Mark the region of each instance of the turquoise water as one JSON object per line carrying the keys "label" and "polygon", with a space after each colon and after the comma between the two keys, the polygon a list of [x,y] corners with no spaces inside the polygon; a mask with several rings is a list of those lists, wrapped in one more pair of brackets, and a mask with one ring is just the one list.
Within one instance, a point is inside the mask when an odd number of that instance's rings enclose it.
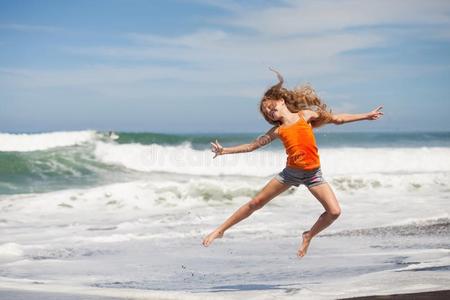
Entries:
{"label": "turquoise water", "polygon": [[[413,147],[450,147],[450,132],[420,132],[422,133],[408,132],[397,133],[389,132],[350,132],[338,133],[316,132],[315,134],[317,143],[319,147]],[[209,146],[210,141],[217,139],[224,145],[247,143],[260,135],[260,133],[230,134],[178,134],[134,133],[129,133],[123,132],[119,134],[118,143],[133,143],[150,144],[154,143],[172,145],[176,145],[185,142],[190,142],[195,149],[202,149]],[[275,140],[274,145],[281,148],[281,143]]]}
{"label": "turquoise water", "polygon": [[[104,132],[93,132],[85,137],[86,132],[76,132],[68,133],[60,132],[60,138],[66,143],[54,145],[54,139],[49,138],[48,134],[3,134],[3,147],[8,146],[7,151],[0,151],[0,194],[8,194],[42,192],[72,187],[93,186],[108,182],[125,180],[142,176],[142,172],[119,163],[108,163],[101,159],[95,153],[99,143],[109,142],[113,152],[114,145],[118,147],[129,145],[131,151],[141,151],[147,145],[158,145],[162,147],[187,147],[196,153],[209,151],[211,141],[217,140],[225,147],[249,142],[258,137],[258,133],[232,134],[170,134],[118,132],[119,139],[110,142]],[[361,148],[368,149],[379,149],[384,148],[395,149],[433,147],[450,147],[450,132],[396,133],[376,133],[372,132],[360,133],[336,133],[316,132],[316,139],[319,149]],[[257,151],[272,151],[279,153],[282,149],[282,144],[277,140]]]}

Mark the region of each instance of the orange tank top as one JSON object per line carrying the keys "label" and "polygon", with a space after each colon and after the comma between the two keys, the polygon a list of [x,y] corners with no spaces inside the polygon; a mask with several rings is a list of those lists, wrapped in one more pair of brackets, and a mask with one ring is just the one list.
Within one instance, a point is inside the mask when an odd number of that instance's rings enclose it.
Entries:
{"label": "orange tank top", "polygon": [[312,127],[303,117],[299,112],[300,118],[296,123],[286,126],[278,126],[278,134],[286,149],[287,159],[287,167],[298,168],[304,170],[312,170],[320,167],[320,160],[318,150],[313,132]]}

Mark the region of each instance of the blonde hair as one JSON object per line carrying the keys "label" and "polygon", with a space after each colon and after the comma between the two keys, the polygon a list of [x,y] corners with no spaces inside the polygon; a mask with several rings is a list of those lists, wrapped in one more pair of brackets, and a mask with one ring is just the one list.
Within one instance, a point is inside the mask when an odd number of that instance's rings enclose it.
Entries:
{"label": "blonde hair", "polygon": [[282,87],[284,80],[280,73],[272,69],[270,69],[276,73],[279,80],[279,83],[278,83],[267,90],[261,100],[259,108],[261,113],[267,122],[273,125],[281,125],[281,122],[272,120],[268,117],[263,109],[263,102],[271,100],[284,100],[287,107],[290,112],[295,113],[301,110],[308,109],[312,110],[318,113],[319,117],[311,121],[311,125],[316,128],[328,123],[332,118],[332,113],[331,108],[328,112],[327,106],[318,96],[312,86],[308,84],[289,90],[283,87]]}

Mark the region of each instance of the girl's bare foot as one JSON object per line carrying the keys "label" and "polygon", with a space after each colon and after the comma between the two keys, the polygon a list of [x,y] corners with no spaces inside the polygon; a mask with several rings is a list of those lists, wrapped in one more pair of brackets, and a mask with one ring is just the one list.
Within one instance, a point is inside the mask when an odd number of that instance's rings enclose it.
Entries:
{"label": "girl's bare foot", "polygon": [[204,238],[202,244],[206,247],[210,245],[213,241],[214,239],[218,238],[222,238],[223,236],[223,232],[222,232],[215,230]]}
{"label": "girl's bare foot", "polygon": [[297,253],[298,256],[301,257],[305,256],[311,240],[312,238],[310,234],[309,235],[309,231],[304,231],[302,235],[303,240],[302,244]]}

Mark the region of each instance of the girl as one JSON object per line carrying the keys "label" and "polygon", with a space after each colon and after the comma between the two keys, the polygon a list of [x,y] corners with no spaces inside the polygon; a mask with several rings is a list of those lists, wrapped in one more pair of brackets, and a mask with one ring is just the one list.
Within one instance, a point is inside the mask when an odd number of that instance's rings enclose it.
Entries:
{"label": "girl", "polygon": [[279,73],[272,69],[277,75],[279,82],[266,91],[260,102],[260,111],[267,122],[274,126],[263,135],[250,143],[231,147],[222,147],[218,142],[212,143],[211,149],[215,154],[214,158],[220,155],[253,151],[271,142],[277,138],[281,139],[288,155],[286,166],[280,173],[270,180],[256,196],[237,210],[221,225],[203,239],[203,245],[208,246],[217,238],[221,238],[227,229],[251,215],[256,210],[261,208],[275,197],[288,189],[291,185],[298,186],[304,184],[317,200],[321,203],[325,210],[311,228],[302,234],[302,242],[297,253],[300,258],[305,255],[313,237],[331,224],[340,215],[341,210],[335,195],[329,184],[322,177],[318,149],[316,145],[313,129],[328,123],[339,124],[362,120],[376,120],[383,114],[381,105],[369,113],[359,114],[342,114],[334,115],[327,110],[326,106],[316,94],[312,87],[306,86],[292,90],[288,90],[282,87],[284,81]]}

